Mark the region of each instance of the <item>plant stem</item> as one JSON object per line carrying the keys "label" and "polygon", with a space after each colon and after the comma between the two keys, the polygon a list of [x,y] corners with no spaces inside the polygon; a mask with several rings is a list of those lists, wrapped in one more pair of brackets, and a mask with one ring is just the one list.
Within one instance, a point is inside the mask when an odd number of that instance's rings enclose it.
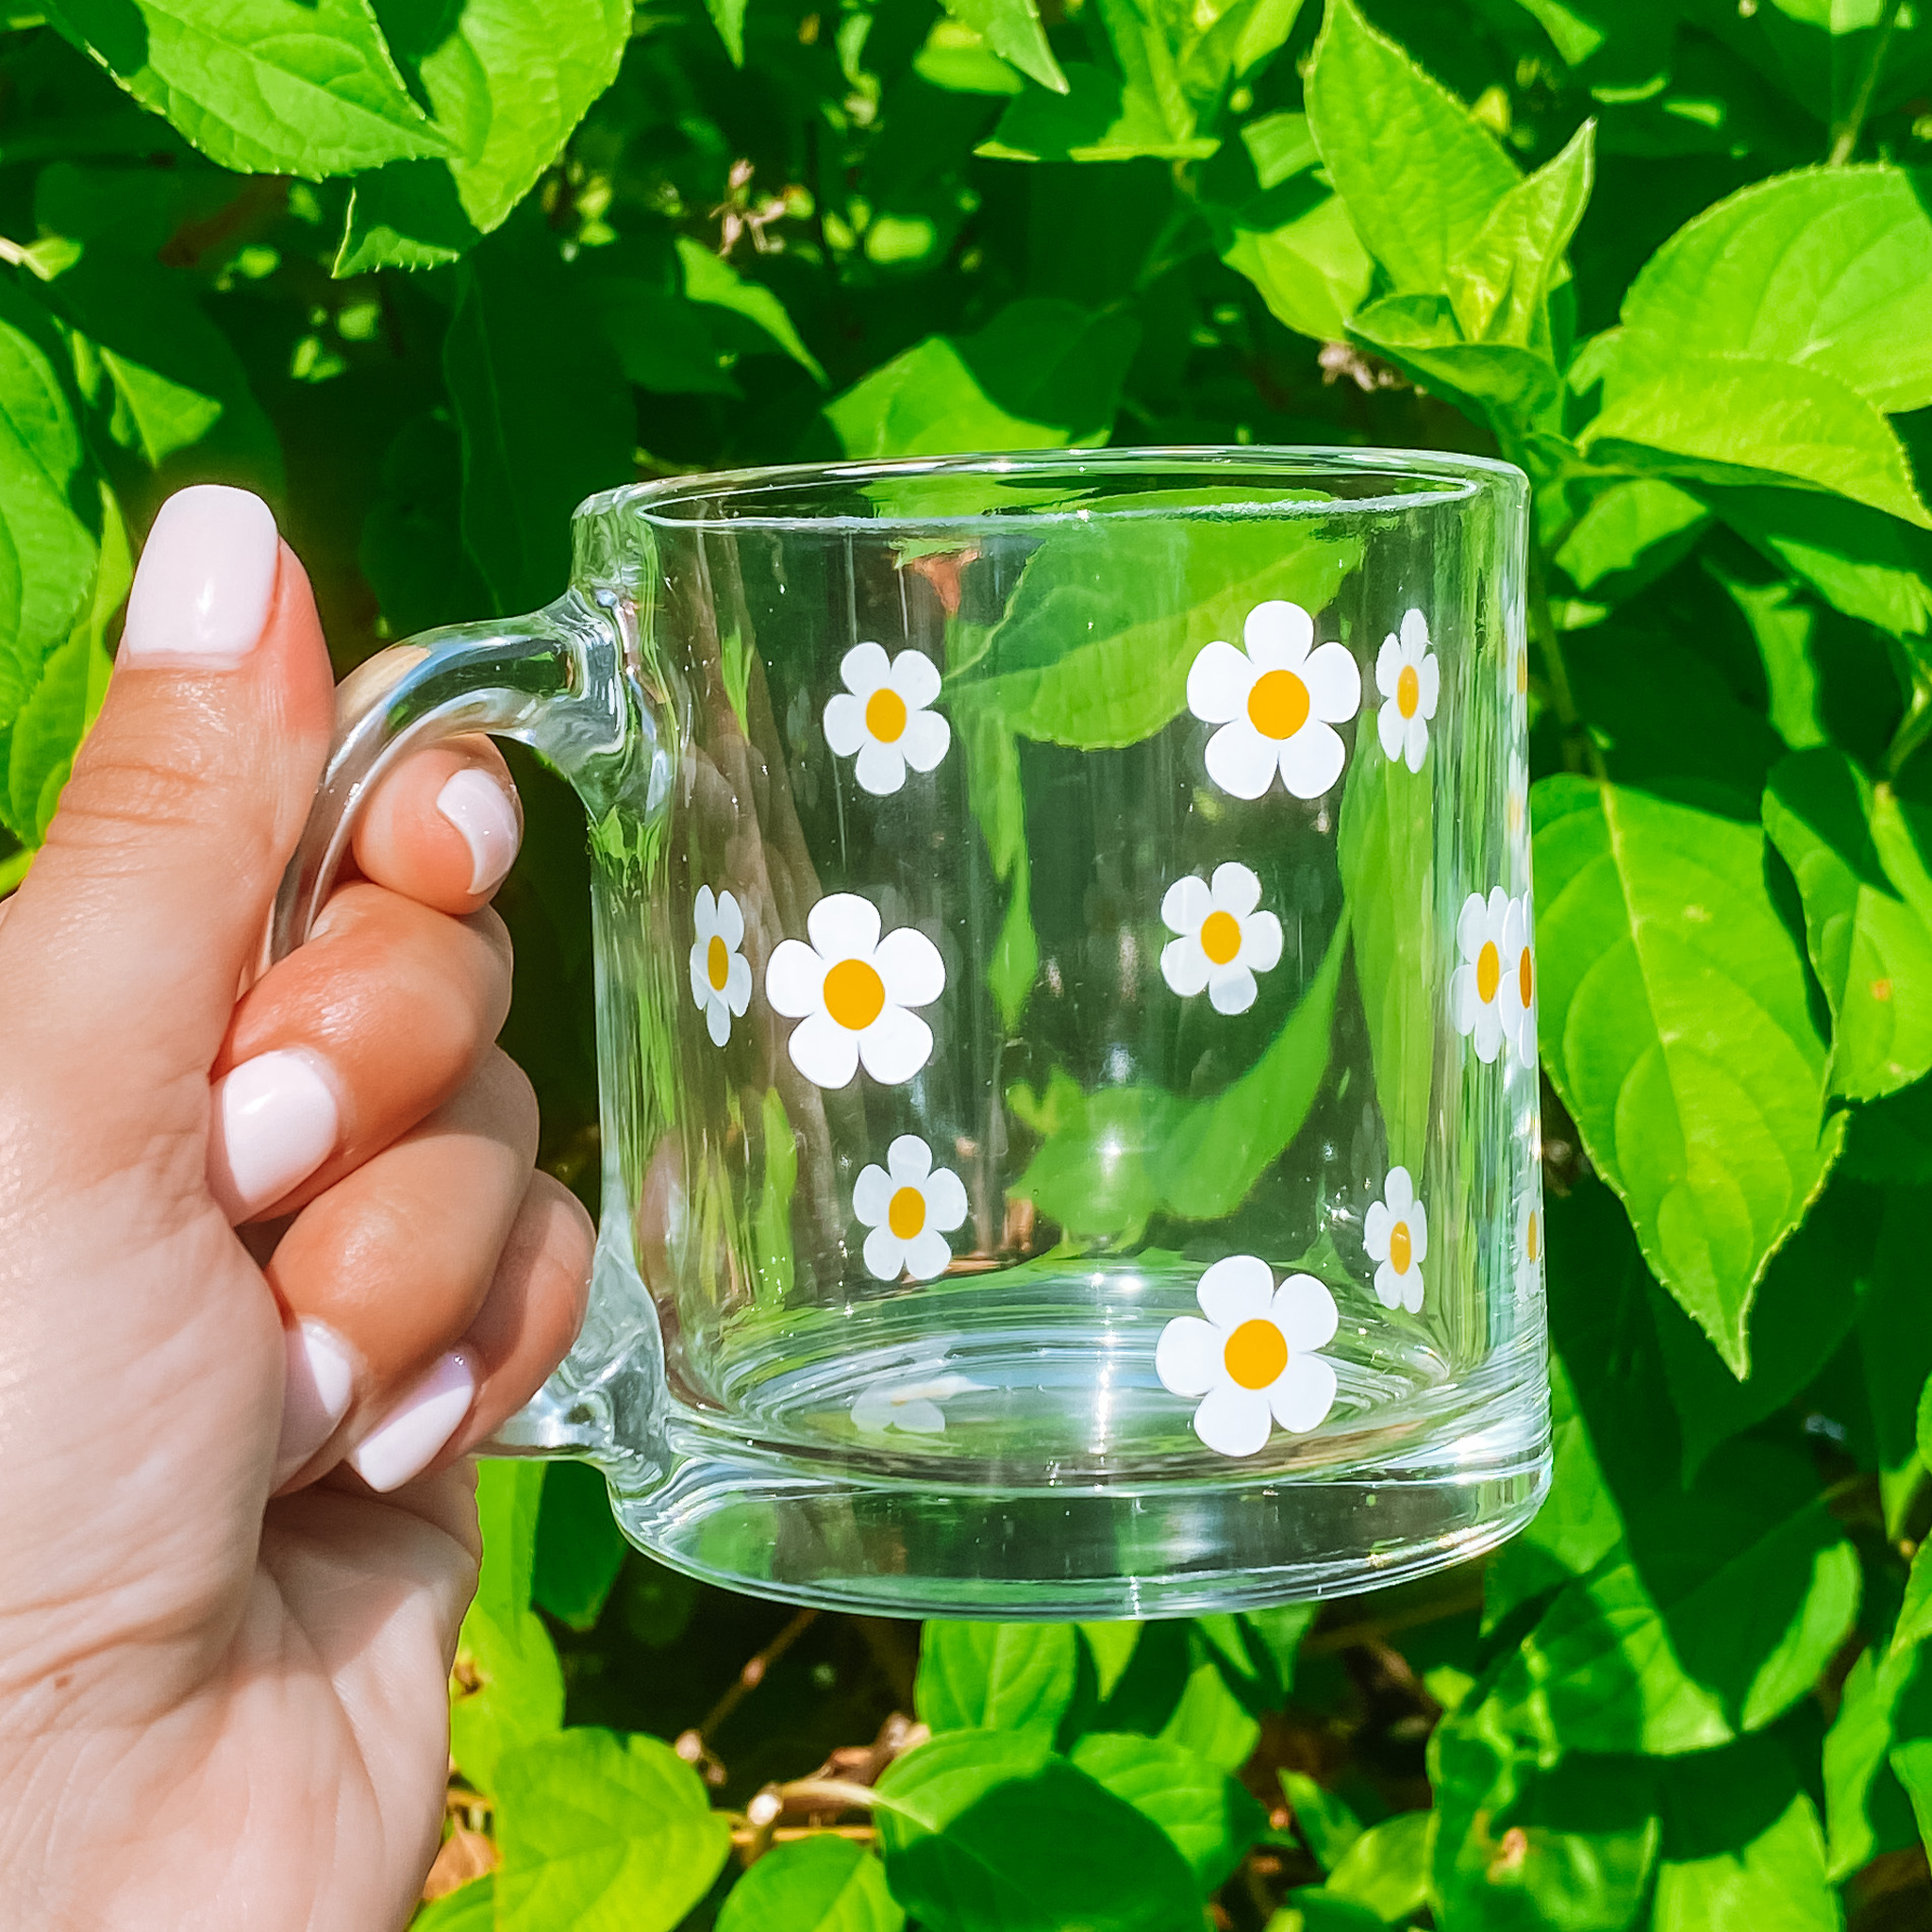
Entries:
{"label": "plant stem", "polygon": [[769,1670],[817,1618],[819,1611],[808,1607],[798,1612],[765,1647],[745,1663],[735,1679],[696,1728],[699,1738],[708,1740],[766,1675]]}
{"label": "plant stem", "polygon": [[1846,164],[1855,153],[1884,64],[1902,7],[1902,0],[1887,0],[1874,35],[1871,55],[1847,118],[1835,136],[1826,164],[1835,167]]}
{"label": "plant stem", "polygon": [[1539,554],[1532,547],[1527,572],[1529,630],[1537,644],[1553,706],[1564,729],[1569,748],[1580,748],[1583,761],[1594,777],[1605,782],[1608,775],[1601,752],[1581,718],[1549,602]]}

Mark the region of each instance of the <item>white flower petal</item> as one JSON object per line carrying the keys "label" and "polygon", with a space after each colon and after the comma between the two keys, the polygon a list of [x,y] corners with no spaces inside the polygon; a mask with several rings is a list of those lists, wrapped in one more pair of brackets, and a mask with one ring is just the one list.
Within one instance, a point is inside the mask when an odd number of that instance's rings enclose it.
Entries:
{"label": "white flower petal", "polygon": [[1261,887],[1257,874],[1245,864],[1231,860],[1219,864],[1211,877],[1209,889],[1214,907],[1242,918],[1251,913],[1259,903]]}
{"label": "white flower petal", "polygon": [[1296,669],[1307,656],[1313,637],[1313,624],[1309,613],[1295,604],[1283,600],[1270,600],[1254,607],[1243,625],[1243,640],[1250,660],[1260,670],[1278,668]]}
{"label": "white flower petal", "polygon": [[1174,881],[1163,896],[1160,911],[1163,923],[1174,932],[1186,935],[1197,933],[1200,925],[1213,907],[1212,893],[1207,884],[1197,876],[1188,875]]}
{"label": "white flower petal", "polygon": [[1386,637],[1375,660],[1374,676],[1377,691],[1386,699],[1393,699],[1397,693],[1400,673],[1405,661],[1402,647],[1395,636],[1391,634]]}
{"label": "white flower petal", "polygon": [[840,1090],[849,1084],[857,1074],[858,1058],[858,1038],[822,1012],[813,1012],[800,1022],[790,1037],[788,1051],[798,1071],[823,1090]]}
{"label": "white flower petal", "polygon": [[1424,1205],[1418,1199],[1413,1202],[1407,1216],[1410,1230],[1412,1260],[1418,1264],[1426,1257],[1428,1247],[1427,1221]]}
{"label": "white flower petal", "polygon": [[894,1186],[885,1169],[875,1164],[868,1164],[860,1173],[854,1185],[853,1208],[855,1218],[868,1227],[876,1227],[886,1224]]}
{"label": "white flower petal", "polygon": [[1385,758],[1392,765],[1402,756],[1406,727],[1396,704],[1391,700],[1382,704],[1376,710],[1376,728],[1378,741]]}
{"label": "white flower petal", "polygon": [[899,653],[891,659],[890,683],[910,711],[921,709],[930,705],[939,695],[941,685],[941,674],[930,658],[917,650],[908,649]]}
{"label": "white flower petal", "polygon": [[1339,1322],[1339,1313],[1330,1291],[1317,1276],[1305,1273],[1289,1275],[1273,1295],[1270,1315],[1281,1329],[1291,1350],[1297,1352],[1320,1348],[1334,1337]]}
{"label": "white flower petal", "polygon": [[1363,1236],[1365,1251],[1372,1260],[1387,1261],[1394,1217],[1383,1200],[1371,1202],[1364,1218]]}
{"label": "white flower petal", "polygon": [[1163,977],[1170,989],[1180,997],[1187,998],[1198,995],[1208,984],[1211,968],[1198,939],[1190,933],[1174,939],[1162,948],[1160,965]]}
{"label": "white flower petal", "polygon": [[898,745],[868,741],[860,749],[854,764],[854,776],[862,790],[874,796],[889,796],[900,791],[905,783],[907,765],[905,758]]}
{"label": "white flower petal", "polygon": [[724,941],[728,949],[735,950],[741,944],[744,933],[744,921],[742,912],[734,895],[727,891],[718,894],[716,904],[716,932]]}
{"label": "white flower petal", "polygon": [[1208,742],[1205,760],[1207,772],[1215,784],[1229,795],[1245,800],[1258,799],[1269,790],[1278,768],[1281,748],[1274,740],[1265,739],[1243,715],[1222,726]]}
{"label": "white flower petal", "polygon": [[1274,1274],[1265,1261],[1254,1256],[1237,1255],[1224,1257],[1207,1268],[1197,1283],[1196,1297],[1207,1317],[1224,1332],[1238,1327],[1242,1322],[1266,1316],[1274,1294]]}
{"label": "white flower petal", "polygon": [[908,1134],[897,1137],[890,1143],[887,1156],[887,1170],[892,1181],[899,1186],[922,1184],[932,1171],[932,1157],[927,1143],[919,1136]]}
{"label": "white flower petal", "polygon": [[893,1425],[901,1431],[917,1434],[937,1434],[944,1432],[945,1424],[943,1414],[936,1402],[922,1396],[894,1402],[892,1413]]}
{"label": "white flower petal", "polygon": [[1427,726],[1420,714],[1407,722],[1404,748],[1405,762],[1411,773],[1419,773],[1424,760],[1427,744]]}
{"label": "white flower petal", "polygon": [[1355,717],[1361,705],[1361,684],[1359,667],[1349,649],[1337,641],[1322,645],[1309,658],[1302,674],[1308,691],[1312,717],[1330,724],[1340,724]]}
{"label": "white flower petal", "polygon": [[1496,1058],[1500,1049],[1503,1032],[1502,1020],[1495,1004],[1481,1005],[1476,1015],[1473,1037],[1478,1058],[1485,1063],[1492,1063]]}
{"label": "white flower petal", "polygon": [[1384,1259],[1376,1269],[1374,1284],[1378,1300],[1384,1307],[1393,1309],[1399,1306],[1402,1298],[1402,1277],[1395,1270],[1391,1262]]}
{"label": "white flower petal", "polygon": [[1306,800],[1317,799],[1336,785],[1346,760],[1341,738],[1327,724],[1311,718],[1293,738],[1280,745],[1279,765],[1285,785],[1291,795]]}
{"label": "white flower petal", "polygon": [[1402,642],[1409,662],[1419,662],[1422,655],[1431,643],[1426,619],[1419,608],[1411,608],[1405,613],[1400,625]]}
{"label": "white flower petal", "polygon": [[[903,1008],[889,1004],[872,1024],[857,1037],[857,1051],[870,1075],[883,1086],[903,1085],[924,1068],[930,1057],[934,1037],[925,1022]],[[850,1041],[854,1035],[842,1034]]]}
{"label": "white flower petal", "polygon": [[1501,885],[1491,889],[1485,909],[1485,936],[1501,945],[1504,924],[1512,902],[1511,897]]}
{"label": "white flower petal", "polygon": [[863,1434],[882,1435],[892,1425],[894,1406],[890,1384],[882,1380],[868,1385],[854,1400],[850,1412],[854,1426]]}
{"label": "white flower petal", "polygon": [[733,953],[731,957],[723,998],[734,1016],[742,1016],[747,1010],[754,985],[754,975],[749,962],[741,953]]}
{"label": "white flower petal", "polygon": [[932,1172],[925,1186],[928,1225],[947,1234],[958,1229],[965,1221],[968,1210],[968,1200],[965,1188],[958,1175],[950,1170],[941,1168]]}
{"label": "white flower petal", "polygon": [[1278,918],[1273,912],[1259,911],[1251,915],[1243,924],[1241,949],[1238,956],[1239,963],[1256,973],[1269,972],[1278,963],[1283,948],[1282,928]]}
{"label": "white flower petal", "polygon": [[862,1257],[866,1269],[874,1278],[885,1281],[896,1281],[904,1269],[906,1244],[893,1235],[888,1225],[881,1224],[871,1229],[863,1244]]}
{"label": "white flower petal", "polygon": [[828,699],[823,711],[823,728],[827,746],[838,757],[852,757],[869,741],[865,722],[865,700],[847,692],[841,692]]}
{"label": "white flower petal", "polygon": [[1306,1433],[1317,1427],[1327,1416],[1335,1400],[1337,1382],[1334,1370],[1325,1357],[1316,1354],[1296,1354],[1266,1394],[1274,1420],[1291,1433]]}
{"label": "white flower petal", "polygon": [[702,938],[691,947],[689,958],[690,984],[694,1002],[702,1009],[711,994],[708,972],[708,941]]}
{"label": "white flower petal", "polygon": [[915,772],[929,773],[944,759],[950,745],[951,728],[944,716],[929,710],[919,710],[910,714],[898,743],[907,764]]}
{"label": "white flower petal", "polygon": [[730,1015],[723,1000],[713,995],[704,1003],[708,1032],[714,1045],[722,1047],[727,1043],[730,1032]]}
{"label": "white flower petal", "polygon": [[1198,1397],[1211,1387],[1221,1367],[1224,1339],[1210,1324],[1191,1315],[1172,1319],[1163,1329],[1157,1346],[1155,1369],[1163,1387],[1179,1397]]}
{"label": "white flower petal", "polygon": [[874,641],[861,641],[846,653],[841,661],[841,675],[848,690],[862,702],[889,681],[891,672],[890,660],[882,646]]}
{"label": "white flower petal", "polygon": [[1243,654],[1227,641],[1210,641],[1196,655],[1190,669],[1186,689],[1187,704],[1191,714],[1206,724],[1224,724],[1241,715],[1255,675],[1253,666]]}
{"label": "white flower petal", "polygon": [[916,1280],[932,1280],[944,1274],[952,1258],[952,1251],[943,1235],[928,1226],[905,1246],[905,1270]]}
{"label": "white flower petal", "polygon": [[1482,1005],[1477,991],[1474,967],[1460,964],[1452,973],[1449,991],[1452,1017],[1458,1033],[1468,1035],[1473,1032]]}
{"label": "white flower petal", "polygon": [[1522,1063],[1528,1068],[1534,1068],[1538,1060],[1538,1004],[1533,998],[1528,1008],[1524,1010],[1512,1043]]}
{"label": "white flower petal", "polygon": [[1384,1197],[1392,1215],[1397,1218],[1404,1218],[1414,1202],[1415,1196],[1412,1178],[1406,1167],[1398,1165],[1390,1170],[1386,1178]]}
{"label": "white flower petal", "polygon": [[766,998],[773,1009],[784,1017],[801,1018],[822,1008],[825,965],[814,949],[801,941],[787,939],[775,947],[767,965]]}
{"label": "white flower petal", "polygon": [[889,1004],[916,1008],[926,1006],[939,999],[946,987],[943,959],[932,941],[914,927],[901,927],[887,935],[873,953],[872,962],[882,978]]}
{"label": "white flower petal", "polygon": [[693,906],[693,924],[695,936],[700,942],[707,942],[717,931],[716,901],[710,888],[707,885],[698,888]]}
{"label": "white flower petal", "polygon": [[880,939],[881,922],[876,908],[861,895],[839,892],[818,900],[807,917],[808,932],[814,948],[827,965],[845,958],[870,958]]}
{"label": "white flower petal", "polygon": [[1431,653],[1423,658],[1418,667],[1419,691],[1418,715],[1424,720],[1432,720],[1437,709],[1440,689],[1440,660]]}
{"label": "white flower petal", "polygon": [[1269,1399],[1265,1392],[1241,1388],[1230,1381],[1213,1389],[1198,1407],[1192,1424],[1198,1437],[1208,1448],[1227,1457],[1247,1457],[1264,1447],[1270,1432],[1271,1413]]}
{"label": "white flower petal", "polygon": [[1480,894],[1471,893],[1465,900],[1458,915],[1456,932],[1457,948],[1463,958],[1473,964],[1478,956],[1484,938],[1483,923],[1485,914],[1484,902]]}
{"label": "white flower petal", "polygon": [[1229,1015],[1244,1012],[1254,1006],[1257,995],[1257,985],[1254,975],[1245,966],[1236,963],[1225,968],[1216,969],[1210,976],[1208,986],[1210,1003],[1216,1011]]}
{"label": "white flower petal", "polygon": [[1410,1313],[1419,1313],[1423,1304],[1424,1289],[1423,1270],[1418,1266],[1410,1269],[1405,1277],[1402,1298],[1404,1307]]}

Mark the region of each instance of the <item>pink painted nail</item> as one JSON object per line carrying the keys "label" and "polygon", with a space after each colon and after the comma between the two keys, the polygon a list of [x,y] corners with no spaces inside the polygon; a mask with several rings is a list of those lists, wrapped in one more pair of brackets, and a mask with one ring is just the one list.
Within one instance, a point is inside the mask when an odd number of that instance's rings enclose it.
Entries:
{"label": "pink painted nail", "polygon": [[438,793],[437,809],[460,832],[471,851],[473,874],[470,891],[478,894],[491,890],[508,874],[518,849],[522,831],[513,806],[499,784],[484,772],[468,766],[453,774]]}
{"label": "pink painted nail", "polygon": [[287,1365],[283,1415],[272,1487],[277,1488],[311,1458],[329,1438],[348,1410],[354,1389],[354,1365],[346,1345],[324,1323],[305,1319],[285,1331]]}
{"label": "pink painted nail", "polygon": [[273,1204],[317,1169],[335,1148],[340,1131],[340,1111],[322,1057],[304,1047],[266,1052],[237,1066],[214,1086],[208,1165],[208,1187],[232,1222],[239,1223]]}
{"label": "pink painted nail", "polygon": [[279,538],[274,516],[262,499],[246,491],[220,485],[196,485],[178,491],[164,503],[150,531],[130,592],[120,652],[122,662],[226,669],[241,662],[259,641],[272,606],[279,568]]}
{"label": "pink painted nail", "polygon": [[371,1488],[380,1493],[394,1490],[421,1473],[448,1443],[466,1416],[475,1396],[475,1377],[460,1352],[452,1351],[442,1356],[349,1456],[349,1463]]}

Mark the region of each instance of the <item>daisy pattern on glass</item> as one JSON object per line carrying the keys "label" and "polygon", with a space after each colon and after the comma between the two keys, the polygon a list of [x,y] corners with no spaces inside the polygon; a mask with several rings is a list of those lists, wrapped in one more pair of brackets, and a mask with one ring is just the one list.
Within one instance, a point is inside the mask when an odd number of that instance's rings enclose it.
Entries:
{"label": "daisy pattern on glass", "polygon": [[775,1013],[800,1021],[788,1041],[790,1056],[799,1071],[822,1089],[840,1089],[851,1082],[861,1061],[874,1079],[888,1087],[908,1082],[926,1064],[934,1045],[930,1027],[913,1010],[938,1000],[946,985],[943,962],[931,939],[908,926],[882,936],[877,909],[860,895],[841,892],[819,900],[807,917],[809,944],[788,938],[774,949],[767,968],[765,996]]}
{"label": "daisy pattern on glass", "polygon": [[1197,1299],[1207,1319],[1182,1315],[1168,1322],[1157,1345],[1156,1371],[1164,1388],[1182,1398],[1202,1398],[1193,1419],[1194,1431],[1207,1447],[1228,1457],[1249,1457],[1266,1445],[1273,1423],[1292,1433],[1305,1433],[1320,1425],[1334,1403],[1338,1384],[1333,1367],[1318,1351],[1335,1335],[1339,1315],[1329,1290],[1313,1274],[1293,1274],[1275,1288],[1269,1264],[1255,1256],[1228,1257],[1208,1268],[1197,1284]]}
{"label": "daisy pattern on glass", "polygon": [[1257,998],[1256,974],[1270,971],[1278,963],[1282,949],[1282,926],[1274,913],[1257,909],[1261,890],[1257,875],[1244,864],[1230,860],[1217,867],[1209,882],[1191,875],[1174,882],[1162,899],[1161,915],[1164,924],[1178,936],[1164,946],[1160,958],[1161,974],[1173,992],[1189,999],[1207,990],[1215,1010],[1231,1015],[1248,1010]]}
{"label": "daisy pattern on glass", "polygon": [[1383,1199],[1370,1204],[1364,1222],[1364,1245],[1369,1257],[1378,1264],[1374,1284],[1379,1302],[1390,1310],[1400,1307],[1412,1313],[1421,1311],[1424,1284],[1422,1264],[1427,1254],[1427,1226],[1424,1208],[1416,1196],[1411,1177],[1406,1167],[1396,1166],[1388,1173]]}
{"label": "daisy pattern on glass", "polygon": [[1452,1016],[1458,1032],[1472,1038],[1478,1058],[1487,1063],[1495,1061],[1506,1035],[1501,1002],[1505,969],[1503,926],[1512,900],[1500,886],[1492,890],[1486,902],[1479,892],[1468,895],[1457,921],[1456,935],[1460,960],[1449,981]]}
{"label": "daisy pattern on glass", "polygon": [[733,1018],[745,1014],[753,988],[752,969],[741,951],[744,929],[743,915],[734,896],[727,891],[714,894],[708,886],[701,886],[695,896],[693,911],[694,940],[689,954],[690,985],[695,1005],[704,1015],[710,1041],[722,1048],[728,1041]]}
{"label": "daisy pattern on glass", "polygon": [[1516,1288],[1520,1296],[1527,1296],[1535,1292],[1541,1280],[1545,1234],[1541,1192],[1539,1178],[1533,1174],[1519,1194],[1513,1244],[1516,1263]]}
{"label": "daisy pattern on glass", "polygon": [[1402,618],[1399,633],[1387,636],[1376,659],[1374,682],[1384,701],[1377,710],[1377,731],[1383,753],[1391,765],[1401,758],[1411,773],[1420,773],[1426,753],[1429,723],[1435,717],[1440,689],[1440,664],[1431,648],[1427,624],[1420,608],[1411,608]]}
{"label": "daisy pattern on glass", "polygon": [[861,789],[878,797],[897,792],[905,783],[908,767],[923,774],[933,770],[946,758],[951,737],[948,720],[928,708],[941,691],[941,674],[929,658],[915,650],[903,651],[890,660],[879,643],[865,641],[854,646],[841,659],[841,675],[847,690],[828,699],[822,717],[826,742],[837,757],[856,757],[855,776]]}
{"label": "daisy pattern on glass", "polygon": [[1506,908],[1500,941],[1503,973],[1498,1000],[1504,1035],[1517,1059],[1525,1067],[1535,1067],[1538,1057],[1537,1025],[1537,980],[1533,938],[1533,906],[1526,892],[1519,898],[1510,898]]}
{"label": "daisy pattern on glass", "polygon": [[942,1274],[953,1256],[946,1235],[962,1225],[969,1207],[964,1186],[952,1171],[934,1167],[928,1144],[917,1135],[903,1135],[890,1144],[885,1168],[873,1163],[862,1170],[854,1187],[854,1217],[869,1230],[862,1249],[866,1270],[878,1280],[895,1281],[904,1274],[921,1282]]}
{"label": "daisy pattern on glass", "polygon": [[1245,800],[1258,799],[1269,790],[1277,773],[1290,794],[1304,800],[1317,799],[1338,781],[1345,760],[1344,746],[1334,726],[1357,716],[1361,698],[1359,671],[1351,653],[1338,642],[1311,649],[1314,633],[1310,614],[1292,603],[1274,599],[1254,607],[1243,626],[1244,651],[1224,641],[1211,641],[1194,658],[1187,680],[1188,708],[1198,720],[1220,726],[1209,740],[1205,757],[1208,775],[1224,792]]}
{"label": "daisy pattern on glass", "polygon": [[949,1367],[950,1353],[959,1339],[956,1334],[936,1338],[916,1357],[871,1381],[852,1402],[851,1420],[860,1434],[877,1437],[896,1431],[918,1435],[943,1434],[947,1423],[941,1405],[963,1393],[983,1390],[986,1386]]}

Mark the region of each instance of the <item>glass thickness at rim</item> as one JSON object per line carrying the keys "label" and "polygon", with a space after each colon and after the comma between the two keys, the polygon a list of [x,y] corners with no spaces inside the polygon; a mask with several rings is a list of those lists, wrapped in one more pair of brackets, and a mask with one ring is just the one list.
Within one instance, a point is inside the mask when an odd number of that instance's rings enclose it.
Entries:
{"label": "glass thickness at rim", "polygon": [[890,529],[963,531],[978,526],[1003,527],[1021,516],[1030,524],[1078,523],[1092,513],[1083,506],[1058,508],[1023,500],[999,509],[922,511],[902,502],[871,515],[761,508],[760,500],[791,492],[797,499],[884,483],[949,485],[974,478],[1018,486],[1117,482],[1181,488],[1247,475],[1262,486],[1288,490],[1300,480],[1327,487],[1386,483],[1381,491],[1195,507],[1169,504],[1107,511],[1110,517],[1255,514],[1272,517],[1373,515],[1457,505],[1495,489],[1526,492],[1528,480],[1515,465],[1487,458],[1371,447],[1261,445],[1198,445],[977,453],[760,467],[627,484],[586,499],[577,515],[630,514],[658,528],[688,535],[705,527],[881,534]]}

